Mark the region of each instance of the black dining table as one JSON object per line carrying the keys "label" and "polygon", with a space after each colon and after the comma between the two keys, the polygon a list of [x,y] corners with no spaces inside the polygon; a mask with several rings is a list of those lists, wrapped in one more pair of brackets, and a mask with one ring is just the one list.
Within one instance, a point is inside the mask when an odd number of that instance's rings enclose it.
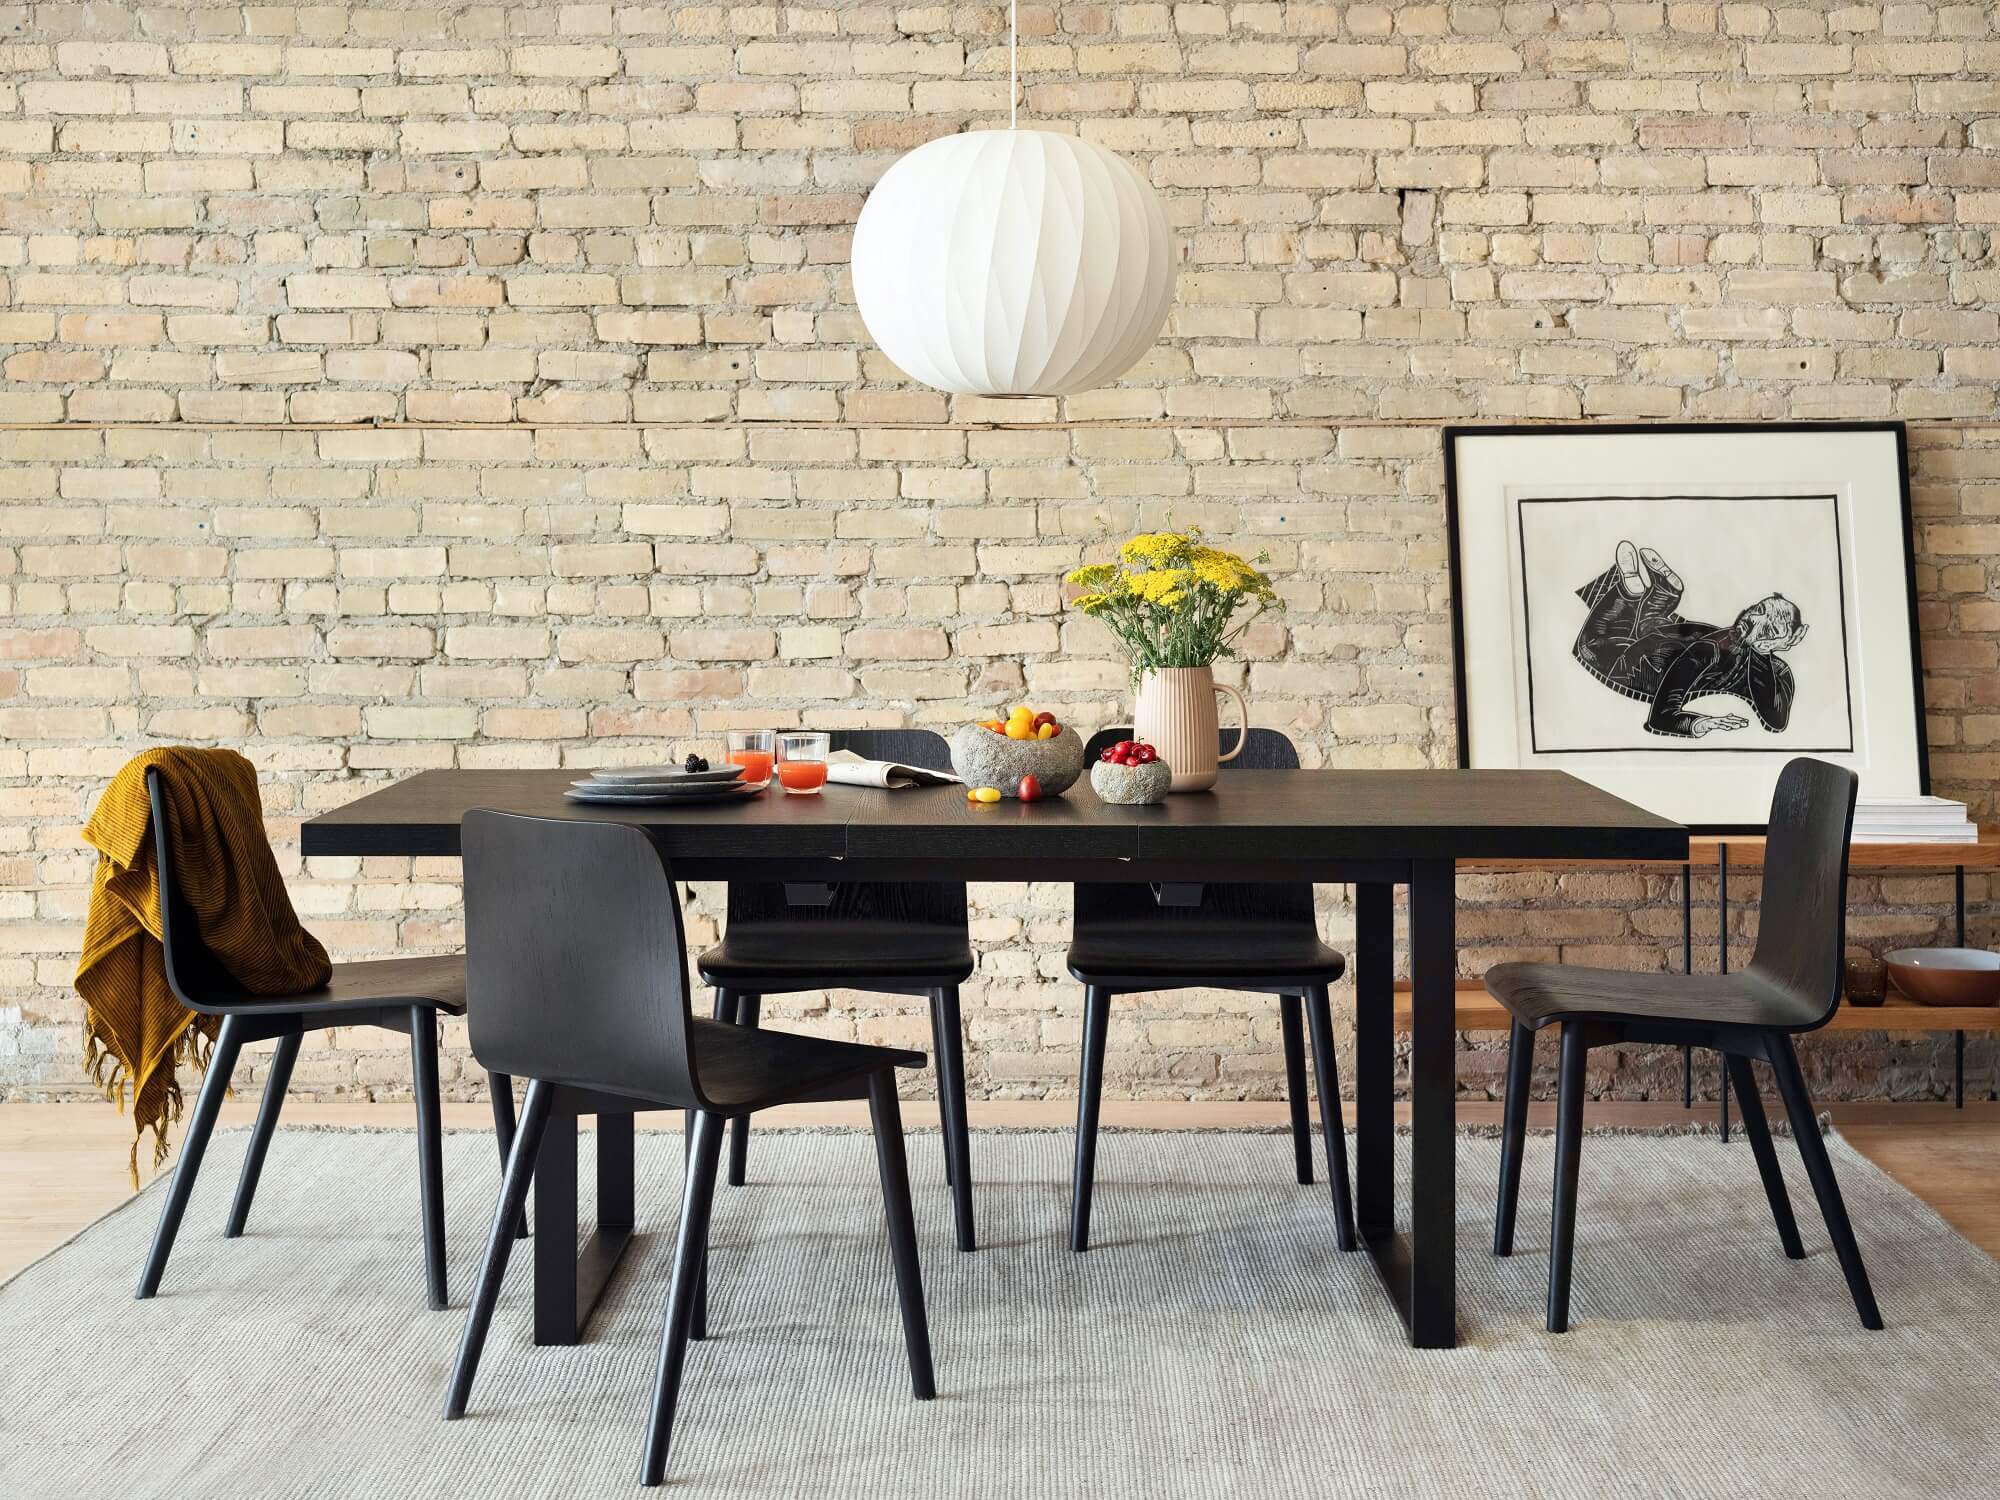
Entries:
{"label": "black dining table", "polygon": [[[1455,1344],[1455,862],[1462,860],[1685,860],[1688,830],[1561,772],[1533,770],[1335,770],[1231,772],[1209,792],[1177,795],[1150,807],[1100,802],[1084,780],[1062,797],[976,805],[957,787],[886,790],[831,785],[817,797],[766,793],[724,802],[637,807],[577,804],[563,798],[576,770],[426,770],[303,823],[304,856],[457,856],[461,817],[476,807],[564,820],[615,821],[648,828],[677,878],[770,880],[798,887],[802,902],[845,880],[1152,882],[1162,902],[1186,901],[1205,882],[1296,881],[1355,885],[1354,1200],[1359,1233],[1417,1348]],[[576,1136],[551,1130],[536,1164],[535,1341],[574,1343],[635,1228],[631,1115],[599,1118],[597,1230],[577,1252]],[[1394,1188],[1394,889],[1407,887],[1411,997],[1409,1202],[1399,1230]]]}

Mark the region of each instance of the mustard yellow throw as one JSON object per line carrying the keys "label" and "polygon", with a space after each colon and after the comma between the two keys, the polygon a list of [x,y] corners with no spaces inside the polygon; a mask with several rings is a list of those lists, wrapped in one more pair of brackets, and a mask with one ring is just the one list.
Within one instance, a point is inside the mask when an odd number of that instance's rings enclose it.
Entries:
{"label": "mustard yellow throw", "polygon": [[144,752],[123,767],[103,794],[83,835],[99,853],[76,987],[86,1005],[87,1069],[121,1109],[130,1089],[136,1128],[131,1164],[136,1187],[138,1145],[149,1128],[155,1133],[155,1167],[166,1158],[166,1129],[183,1111],[175,1064],[182,1058],[205,1069],[219,1021],[184,1008],[166,984],[146,770],[159,767],[176,883],[207,946],[242,988],[258,996],[295,994],[326,984],[332,970],[323,946],[300,926],[265,834],[255,768],[243,756],[223,749],[165,748]]}

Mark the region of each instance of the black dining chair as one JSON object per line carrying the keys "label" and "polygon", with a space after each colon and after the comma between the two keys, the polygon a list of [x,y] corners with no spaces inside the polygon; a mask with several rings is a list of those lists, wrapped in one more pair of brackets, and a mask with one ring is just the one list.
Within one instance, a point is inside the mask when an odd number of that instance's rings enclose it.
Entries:
{"label": "black dining chair", "polygon": [[[1320,940],[1310,883],[1202,884],[1195,904],[1173,905],[1174,889],[1143,884],[1079,884],[1074,887],[1073,929],[1067,960],[1071,975],[1085,986],[1085,1014],[1072,1197],[1071,1248],[1080,1253],[1088,1248],[1096,1149],[1110,1003],[1115,994],[1201,987],[1274,994],[1278,997],[1296,1177],[1303,1186],[1314,1182],[1301,1013],[1308,1019],[1339,1247],[1350,1251],[1358,1245],[1353,1215],[1328,990],[1344,973],[1344,959]],[[1297,751],[1285,734],[1252,727],[1240,754],[1220,765],[1222,771],[1299,769]],[[1132,731],[1118,726],[1096,732],[1086,746],[1086,764]]]}
{"label": "black dining chair", "polygon": [[[464,961],[457,955],[335,964],[328,982],[319,989],[280,997],[254,995],[241,988],[203,941],[196,920],[177,887],[159,770],[146,772],[156,859],[164,965],[169,988],[185,1007],[222,1020],[137,1291],[140,1300],[157,1292],[233,1071],[245,1043],[277,1040],[224,1234],[233,1239],[243,1232],[305,1033],[364,1025],[409,1034],[416,1105],[419,1178],[428,1296],[433,1310],[448,1306],[438,1062],[438,1017],[466,1012]],[[511,1081],[495,1073],[489,1080],[503,1161],[513,1132]]]}
{"label": "black dining chair", "polygon": [[1793,1046],[1792,1037],[1825,1026],[1838,1004],[1844,955],[1845,888],[1858,779],[1853,771],[1800,757],[1779,774],[1770,814],[1757,942],[1749,968],[1726,976],[1641,973],[1541,963],[1507,963],[1487,971],[1485,987],[1512,1015],[1494,1249],[1501,1257],[1512,1253],[1535,1032],[1554,1023],[1561,1026],[1555,1176],[1545,1326],[1556,1334],[1568,1328],[1587,1058],[1592,1047],[1655,1043],[1712,1049],[1723,1056],[1784,1253],[1795,1260],[1804,1254],[1751,1066],[1756,1059],[1769,1063],[1844,1276],[1864,1328],[1883,1325]]}
{"label": "black dining chair", "polygon": [[[834,988],[927,997],[930,1008],[947,1179],[952,1189],[957,1248],[969,1252],[976,1246],[959,987],[974,971],[963,882],[856,882],[802,887],[775,882],[732,881],[729,886],[724,936],[696,960],[701,980],[714,988],[714,1018],[756,1027],[765,995]],[[942,737],[927,729],[837,731],[830,734],[829,749],[934,770],[950,770],[949,748]],[[745,1183],[750,1118],[741,1114],[734,1122],[727,1171],[732,1186]]]}
{"label": "black dining chair", "polygon": [[914,1395],[931,1400],[935,1385],[894,1071],[923,1066],[923,1054],[692,1019],[681,910],[666,860],[646,832],[623,824],[547,819],[479,810],[462,819],[472,1050],[483,1065],[530,1080],[479,1278],[447,1394],[445,1418],[463,1416],[545,1131],[552,1116],[678,1108],[693,1112],[679,1227],[642,1472],[646,1486],[662,1481],[686,1353],[705,1270],[710,1216],[724,1125],[755,1110],[806,1101],[868,1099]]}

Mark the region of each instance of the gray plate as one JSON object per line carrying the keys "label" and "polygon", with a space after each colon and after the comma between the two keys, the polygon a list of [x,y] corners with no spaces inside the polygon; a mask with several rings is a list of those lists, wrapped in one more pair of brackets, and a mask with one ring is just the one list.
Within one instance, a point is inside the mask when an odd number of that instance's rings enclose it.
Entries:
{"label": "gray plate", "polygon": [[739,765],[712,766],[710,770],[690,772],[678,766],[663,765],[659,766],[622,768],[605,768],[593,771],[589,782],[578,781],[571,784],[580,787],[591,785],[680,785],[725,784],[737,781],[743,774],[744,768]]}
{"label": "gray plate", "polygon": [[582,803],[618,805],[663,805],[743,798],[760,792],[770,785],[769,780],[752,783],[736,783],[693,785],[659,791],[636,791],[626,787],[584,782],[563,793],[566,800]]}

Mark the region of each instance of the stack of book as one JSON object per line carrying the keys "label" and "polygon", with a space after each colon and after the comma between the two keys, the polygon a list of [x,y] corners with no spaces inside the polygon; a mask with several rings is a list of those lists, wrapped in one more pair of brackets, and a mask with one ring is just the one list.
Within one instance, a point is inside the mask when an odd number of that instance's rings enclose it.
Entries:
{"label": "stack of book", "polygon": [[1860,798],[1857,804],[1853,829],[1854,842],[1942,843],[1977,843],[1979,835],[1977,826],[1968,820],[1964,803],[1934,796],[1901,798]]}

